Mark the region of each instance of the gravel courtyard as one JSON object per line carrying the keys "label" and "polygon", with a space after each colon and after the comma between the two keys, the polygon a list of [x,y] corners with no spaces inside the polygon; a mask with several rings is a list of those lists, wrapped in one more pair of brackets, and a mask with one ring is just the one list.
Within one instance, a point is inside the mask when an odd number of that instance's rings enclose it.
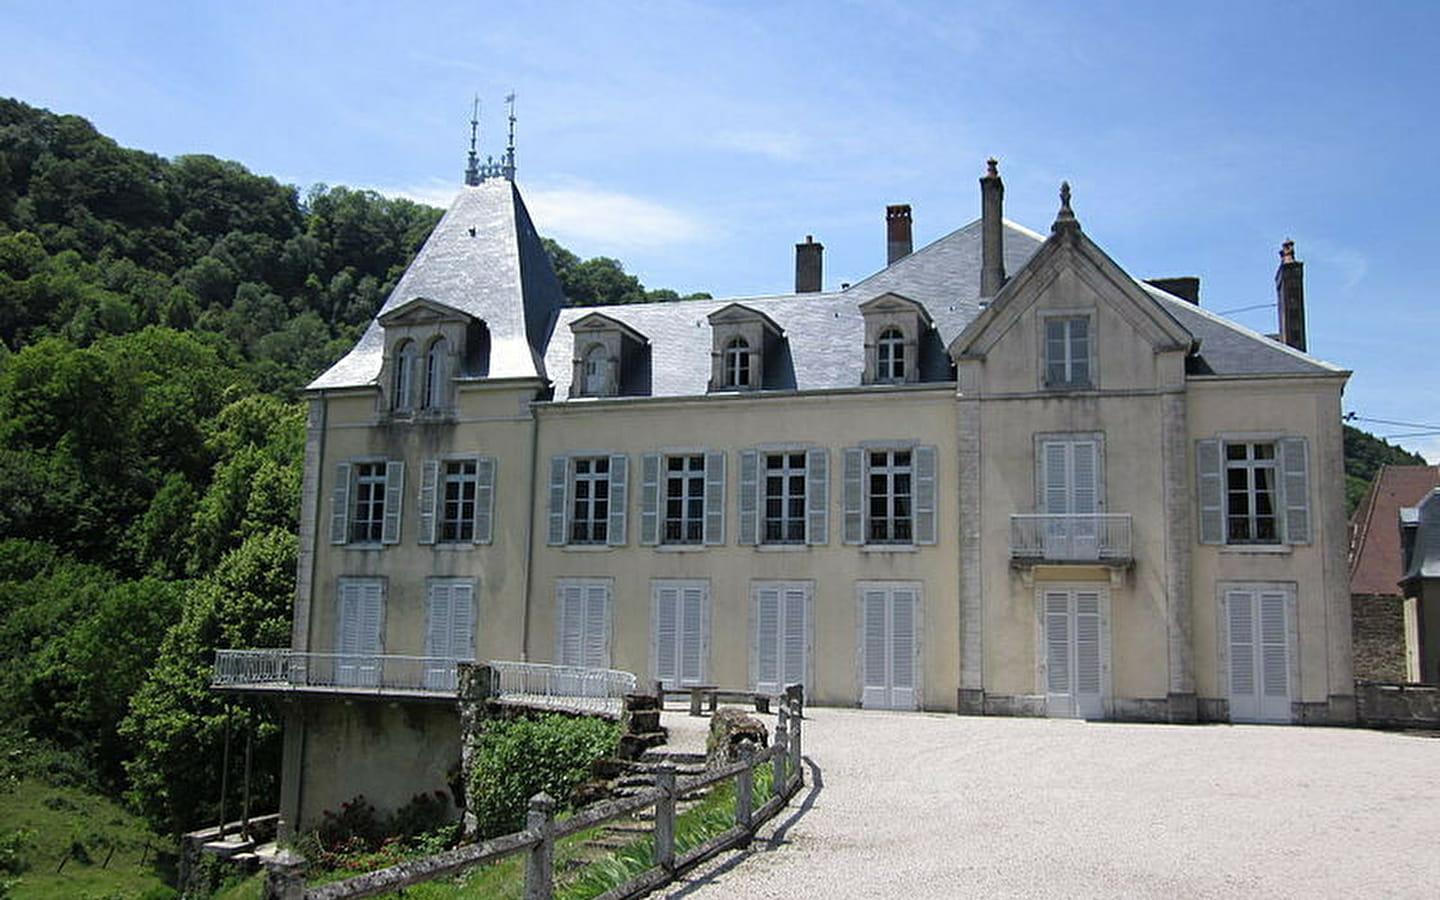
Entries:
{"label": "gravel courtyard", "polygon": [[1163,726],[895,713],[819,708],[806,711],[805,745],[807,785],[748,851],[723,855],[655,896],[705,898],[896,897],[900,898],[1109,896],[1276,897],[1435,896],[1440,889],[1440,854],[1433,845],[1440,828],[1440,740],[1422,736],[1341,729],[1246,726]]}

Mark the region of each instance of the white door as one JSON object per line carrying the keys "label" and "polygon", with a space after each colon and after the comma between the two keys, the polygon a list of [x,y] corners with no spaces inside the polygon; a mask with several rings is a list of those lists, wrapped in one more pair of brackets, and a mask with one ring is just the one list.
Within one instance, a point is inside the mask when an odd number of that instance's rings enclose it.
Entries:
{"label": "white door", "polygon": [[378,686],[380,679],[380,663],[381,633],[384,599],[383,582],[378,580],[347,580],[340,582],[338,595],[336,683],[343,686]]}
{"label": "white door", "polygon": [[654,678],[669,686],[704,684],[707,675],[709,584],[701,581],[655,581],[653,585],[653,618]]}
{"label": "white door", "polygon": [[1055,517],[1046,521],[1043,535],[1045,556],[1051,559],[1098,559],[1098,528],[1094,516],[1099,510],[1099,444],[1093,439],[1062,439],[1042,442],[1042,513]]}
{"label": "white door", "polygon": [[1046,590],[1042,592],[1047,715],[1063,717],[1099,718],[1104,716],[1103,673],[1104,639],[1100,592],[1091,590]]}
{"label": "white door", "polygon": [[915,587],[894,585],[867,585],[861,589],[862,623],[862,708],[917,709],[918,693],[917,675],[919,595]]}
{"label": "white door", "polygon": [[813,586],[808,582],[756,582],[752,588],[754,624],[754,655],[755,691],[778,695],[788,684],[806,683],[808,668],[808,612]]}
{"label": "white door", "polygon": [[1287,593],[1283,591],[1263,591],[1230,590],[1226,592],[1227,615],[1229,630],[1229,699],[1231,721],[1291,722],[1291,702],[1289,684],[1289,630],[1287,618]]}
{"label": "white door", "polygon": [[424,667],[424,685],[428,690],[449,691],[457,689],[456,661],[474,661],[474,585],[470,581],[432,580],[428,586],[426,643]]}

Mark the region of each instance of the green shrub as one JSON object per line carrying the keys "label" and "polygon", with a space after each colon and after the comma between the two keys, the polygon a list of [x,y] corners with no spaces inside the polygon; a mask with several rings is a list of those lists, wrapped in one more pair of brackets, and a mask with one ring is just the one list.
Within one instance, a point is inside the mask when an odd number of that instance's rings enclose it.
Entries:
{"label": "green shrub", "polygon": [[548,715],[530,719],[496,720],[487,723],[474,739],[475,763],[469,786],[469,805],[482,839],[523,829],[529,797],[543,791],[565,807],[574,788],[589,779],[591,762],[614,754],[620,734],[619,724],[596,718],[573,718],[560,715]]}

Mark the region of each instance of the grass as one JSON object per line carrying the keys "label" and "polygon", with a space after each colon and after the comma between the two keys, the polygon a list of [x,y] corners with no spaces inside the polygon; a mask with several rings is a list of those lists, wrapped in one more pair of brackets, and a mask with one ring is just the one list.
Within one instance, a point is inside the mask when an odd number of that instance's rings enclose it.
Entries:
{"label": "grass", "polygon": [[175,896],[155,862],[158,849],[171,850],[168,840],[152,833],[142,820],[113,801],[78,788],[48,786],[37,779],[21,778],[12,791],[0,792],[0,822],[6,832],[19,828],[29,833],[17,857],[24,867],[10,893],[14,900],[132,900]]}

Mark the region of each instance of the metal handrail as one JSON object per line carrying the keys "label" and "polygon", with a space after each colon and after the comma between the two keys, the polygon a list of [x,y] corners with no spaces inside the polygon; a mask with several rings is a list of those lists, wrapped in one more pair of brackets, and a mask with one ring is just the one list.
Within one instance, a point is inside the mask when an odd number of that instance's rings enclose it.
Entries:
{"label": "metal handrail", "polygon": [[1132,559],[1132,516],[1128,514],[1099,513],[1095,514],[1011,514],[1010,555],[1018,559],[1084,560]]}

